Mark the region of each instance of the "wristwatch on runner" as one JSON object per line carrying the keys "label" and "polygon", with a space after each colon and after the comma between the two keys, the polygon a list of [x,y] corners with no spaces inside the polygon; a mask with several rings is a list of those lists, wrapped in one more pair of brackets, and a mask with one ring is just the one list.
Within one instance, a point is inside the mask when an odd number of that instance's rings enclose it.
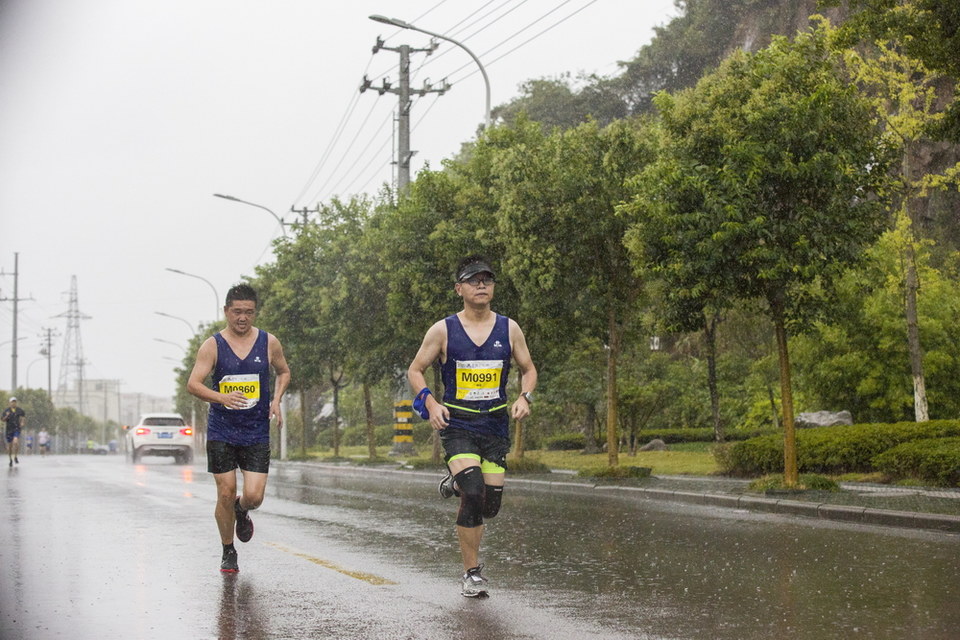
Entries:
{"label": "wristwatch on runner", "polygon": [[526,400],[528,404],[532,406],[533,402],[533,394],[530,392],[523,392],[519,395],[522,397]]}

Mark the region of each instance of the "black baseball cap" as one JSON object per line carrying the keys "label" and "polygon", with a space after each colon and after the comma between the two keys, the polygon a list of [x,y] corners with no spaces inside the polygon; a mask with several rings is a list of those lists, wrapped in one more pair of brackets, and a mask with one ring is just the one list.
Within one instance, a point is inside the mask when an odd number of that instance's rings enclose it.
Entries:
{"label": "black baseball cap", "polygon": [[491,267],[486,263],[482,261],[475,261],[477,262],[472,262],[463,267],[457,277],[457,282],[462,282],[479,273],[488,273],[495,278],[495,273]]}

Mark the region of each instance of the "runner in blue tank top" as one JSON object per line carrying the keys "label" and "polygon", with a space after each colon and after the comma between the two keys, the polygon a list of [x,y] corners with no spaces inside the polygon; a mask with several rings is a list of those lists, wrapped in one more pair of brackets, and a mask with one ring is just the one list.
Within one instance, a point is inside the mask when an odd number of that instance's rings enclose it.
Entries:
{"label": "runner in blue tank top", "polygon": [[[493,518],[500,509],[510,443],[508,427],[510,416],[519,421],[529,415],[537,382],[537,371],[532,361],[523,333],[516,322],[491,310],[495,279],[494,272],[485,258],[472,256],[461,261],[456,271],[455,290],[463,300],[463,310],[436,323],[427,331],[422,344],[408,371],[408,381],[416,396],[414,406],[440,435],[449,472],[439,486],[442,497],[460,496],[456,527],[465,572],[461,579],[461,594],[467,597],[487,596],[487,580],[481,574],[479,551],[484,529],[484,518]],[[439,359],[445,390],[441,402],[436,399],[426,384],[425,372]],[[511,404],[507,396],[507,380],[512,361],[522,374],[520,396]]]}
{"label": "runner in blue tank top", "polygon": [[[233,542],[234,535],[244,543],[253,536],[253,524],[248,512],[260,506],[264,497],[270,458],[269,425],[271,417],[276,417],[278,426],[282,428],[280,401],[290,381],[290,372],[279,340],[274,336],[253,326],[257,308],[257,294],[249,285],[241,284],[230,288],[224,309],[228,328],[203,341],[187,385],[188,392],[210,404],[207,432],[208,471],[214,474],[218,495],[215,516],[223,546],[221,572],[238,572],[237,555]],[[243,476],[243,496],[237,496],[237,467]],[[276,375],[274,393],[270,393],[269,381],[271,367]],[[205,381],[212,373],[212,387],[205,386]]]}

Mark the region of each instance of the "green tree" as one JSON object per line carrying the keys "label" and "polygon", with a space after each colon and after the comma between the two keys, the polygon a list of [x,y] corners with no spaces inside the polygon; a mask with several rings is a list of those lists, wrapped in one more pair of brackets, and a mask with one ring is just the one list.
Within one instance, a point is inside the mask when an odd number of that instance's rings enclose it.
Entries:
{"label": "green tree", "polygon": [[619,121],[603,129],[591,122],[565,131],[542,132],[536,123],[523,123],[525,143],[506,150],[499,163],[500,229],[507,249],[508,272],[525,276],[516,282],[527,308],[537,315],[540,329],[547,331],[551,342],[568,344],[582,337],[593,337],[607,344],[607,440],[609,465],[618,465],[617,366],[625,333],[636,318],[642,285],[632,268],[622,239],[627,223],[615,214],[615,206],[627,197],[626,183],[651,157],[641,128],[635,122]]}
{"label": "green tree", "polygon": [[797,325],[818,308],[815,290],[830,291],[833,280],[882,232],[884,218],[881,204],[872,196],[884,188],[885,158],[870,105],[843,76],[841,59],[829,49],[829,29],[822,26],[795,39],[775,38],[770,46],[756,54],[736,53],[689,91],[656,97],[666,137],[659,159],[640,179],[641,196],[623,210],[638,222],[632,240],[658,273],[697,300],[700,287],[728,299],[762,299],[774,327],[779,355],[785,449],[785,482],[793,486],[797,481],[791,378],[787,338],[788,323]]}

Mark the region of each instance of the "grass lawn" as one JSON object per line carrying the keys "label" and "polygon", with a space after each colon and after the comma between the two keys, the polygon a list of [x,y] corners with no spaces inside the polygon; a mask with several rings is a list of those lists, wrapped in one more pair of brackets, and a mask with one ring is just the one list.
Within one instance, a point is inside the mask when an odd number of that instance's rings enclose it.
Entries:
{"label": "grass lawn", "polygon": [[[691,443],[687,444],[670,445],[669,451],[638,452],[636,456],[630,456],[624,452],[619,455],[619,466],[630,466],[651,467],[653,475],[710,475],[718,473],[719,469],[713,455],[709,452],[710,443]],[[553,469],[578,470],[607,466],[608,458],[606,453],[585,455],[577,451],[565,451],[527,450],[524,455],[534,460],[538,460]],[[369,457],[366,446],[340,447],[340,458],[356,461]],[[310,460],[323,461],[331,459],[333,455],[332,449],[307,451]],[[427,447],[417,447],[419,454],[415,460],[426,462],[430,460],[431,450]],[[378,458],[399,462],[397,458],[388,456],[391,447],[377,447]]]}
{"label": "grass lawn", "polygon": [[[618,456],[619,466],[630,466],[651,467],[653,475],[711,475],[720,471],[712,454],[705,450],[677,450],[672,448],[667,451],[638,452],[635,457],[622,453]],[[577,451],[551,451],[539,450],[525,452],[525,456],[538,460],[553,469],[566,469],[578,471],[589,468],[608,466],[608,457],[606,453],[585,455]]]}

